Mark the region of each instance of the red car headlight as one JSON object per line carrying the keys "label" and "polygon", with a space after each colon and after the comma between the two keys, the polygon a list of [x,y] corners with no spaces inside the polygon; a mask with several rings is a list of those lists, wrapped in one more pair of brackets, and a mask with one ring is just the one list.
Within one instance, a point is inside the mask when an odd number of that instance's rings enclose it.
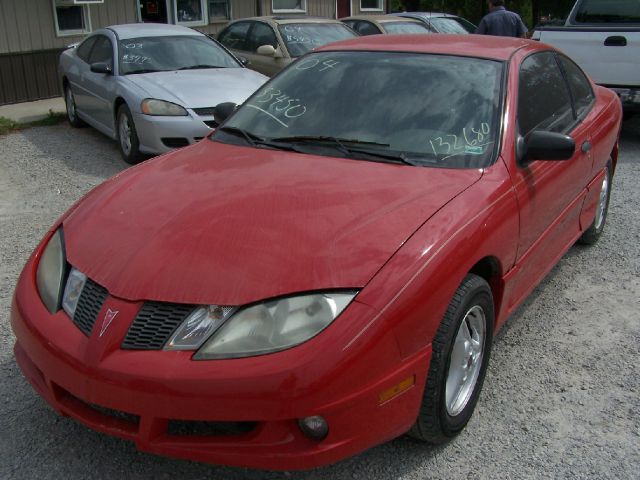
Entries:
{"label": "red car headlight", "polygon": [[59,228],[53,235],[44,249],[37,267],[36,278],[37,287],[40,297],[44,304],[51,313],[54,313],[60,309],[60,305],[66,266],[64,247],[64,241],[62,228]]}
{"label": "red car headlight", "polygon": [[233,307],[226,307],[214,305],[200,307],[193,311],[176,330],[164,347],[165,350],[197,350],[209,337],[213,332],[219,328],[222,324],[236,309]]}
{"label": "red car headlight", "polygon": [[[353,299],[358,292],[350,292],[318,293],[293,296],[259,303],[229,312],[226,317],[212,324],[206,335],[198,335],[202,340],[200,348],[193,358],[197,360],[247,357],[284,350],[304,342],[316,335],[337,318]],[[184,332],[188,334],[189,329],[184,327],[195,314],[191,314],[175,333]],[[173,336],[170,342],[179,343],[184,341]],[[197,323],[193,322],[195,330]]]}

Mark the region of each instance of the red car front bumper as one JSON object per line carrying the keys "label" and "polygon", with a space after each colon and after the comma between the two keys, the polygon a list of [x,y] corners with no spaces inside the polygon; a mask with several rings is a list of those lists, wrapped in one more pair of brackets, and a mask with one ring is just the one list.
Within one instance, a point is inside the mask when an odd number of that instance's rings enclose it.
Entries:
{"label": "red car front bumper", "polygon": [[[120,313],[103,337],[99,336],[98,320],[90,336],[85,336],[62,310],[51,316],[40,301],[33,278],[33,260],[30,259],[17,285],[10,319],[16,336],[15,357],[24,374],[36,390],[61,414],[75,418],[93,429],[133,441],[140,450],[169,456],[227,465],[269,469],[304,469],[332,463],[400,435],[408,430],[418,414],[431,349],[401,362],[391,327],[369,329],[355,342],[351,342],[361,325],[369,323],[374,311],[366,305],[354,301],[339,319],[341,326],[333,325],[313,339],[295,348],[274,354],[234,360],[191,361],[192,352],[121,350],[120,345],[140,304],[109,297],[97,319],[102,319],[108,306]],[[174,432],[170,426],[186,422],[195,425],[201,422],[238,422],[250,429],[230,434],[198,434]],[[329,424],[329,435],[321,441],[311,440],[298,428],[298,419],[321,414]],[[396,395],[393,391],[410,377],[416,381],[412,387]]]}

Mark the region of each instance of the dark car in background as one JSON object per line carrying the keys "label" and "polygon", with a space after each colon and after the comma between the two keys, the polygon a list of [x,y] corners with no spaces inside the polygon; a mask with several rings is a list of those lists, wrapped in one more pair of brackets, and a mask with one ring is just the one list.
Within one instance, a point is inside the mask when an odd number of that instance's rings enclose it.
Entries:
{"label": "dark car in background", "polygon": [[399,17],[387,15],[360,15],[339,19],[361,36],[380,34],[427,34],[433,32],[426,24],[416,19]]}
{"label": "dark car in background", "polygon": [[413,18],[422,21],[429,29],[435,33],[454,34],[460,34],[475,33],[477,26],[462,17],[450,14],[438,12],[401,12],[390,15],[408,18]]}

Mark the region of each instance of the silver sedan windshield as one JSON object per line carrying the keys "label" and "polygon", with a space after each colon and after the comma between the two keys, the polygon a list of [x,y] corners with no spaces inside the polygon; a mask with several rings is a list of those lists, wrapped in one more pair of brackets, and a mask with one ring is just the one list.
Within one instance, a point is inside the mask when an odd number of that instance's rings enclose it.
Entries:
{"label": "silver sedan windshield", "polygon": [[123,40],[119,42],[119,58],[121,74],[146,73],[156,71],[168,71],[194,69],[242,67],[239,63],[221,47],[207,37],[201,36],[158,36],[156,37],[142,37]]}

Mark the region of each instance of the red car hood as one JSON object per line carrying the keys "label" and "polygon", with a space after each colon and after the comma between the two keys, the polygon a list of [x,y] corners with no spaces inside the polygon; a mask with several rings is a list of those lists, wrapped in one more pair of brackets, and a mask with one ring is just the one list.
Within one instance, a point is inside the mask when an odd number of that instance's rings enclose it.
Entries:
{"label": "red car hood", "polygon": [[362,287],[421,224],[451,199],[480,178],[482,171],[423,168],[224,145],[206,140],[196,145],[132,168],[89,194],[63,223],[68,261],[119,298],[131,300],[151,300],[201,304],[239,305],[288,293],[337,288]]}

